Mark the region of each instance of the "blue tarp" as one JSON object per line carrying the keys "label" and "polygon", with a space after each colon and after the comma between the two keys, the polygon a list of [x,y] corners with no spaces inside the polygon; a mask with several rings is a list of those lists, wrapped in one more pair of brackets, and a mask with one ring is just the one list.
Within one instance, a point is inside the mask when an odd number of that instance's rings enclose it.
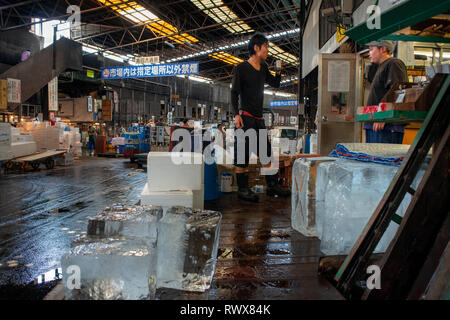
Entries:
{"label": "blue tarp", "polygon": [[400,166],[401,162],[403,161],[403,157],[398,157],[392,158],[388,157],[376,156],[368,154],[352,152],[343,145],[341,144],[337,144],[336,149],[332,151],[329,155],[331,157],[343,158],[348,159],[366,162],[372,162],[377,163],[394,166]]}

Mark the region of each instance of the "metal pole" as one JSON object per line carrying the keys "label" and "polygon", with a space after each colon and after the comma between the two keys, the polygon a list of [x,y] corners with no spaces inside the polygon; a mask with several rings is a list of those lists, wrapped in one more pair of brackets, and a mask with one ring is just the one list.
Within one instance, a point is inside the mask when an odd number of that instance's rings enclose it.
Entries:
{"label": "metal pole", "polygon": [[298,91],[297,116],[297,135],[300,131],[300,120],[299,109],[300,105],[303,101],[304,87],[304,80],[302,76],[303,49],[303,38],[305,23],[305,12],[306,8],[305,4],[305,0],[300,0],[300,11],[298,15],[300,29],[299,34],[299,65],[298,70],[299,68],[298,75],[299,82]]}

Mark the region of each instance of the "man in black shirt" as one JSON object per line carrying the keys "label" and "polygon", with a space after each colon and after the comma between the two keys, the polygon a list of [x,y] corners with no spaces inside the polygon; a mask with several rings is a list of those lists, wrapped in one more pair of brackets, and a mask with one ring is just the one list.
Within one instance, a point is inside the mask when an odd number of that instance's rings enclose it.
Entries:
{"label": "man in black shirt", "polygon": [[[393,41],[385,40],[371,42],[367,44],[370,48],[369,55],[371,62],[379,66],[372,81],[369,97],[367,103],[370,106],[379,104],[395,82],[408,82],[406,67],[402,61],[391,56],[394,49]],[[388,124],[387,123],[367,123],[363,126],[366,131],[366,141],[369,143],[394,143],[401,144],[403,140],[404,130],[405,124]]]}
{"label": "man in black shirt", "polygon": [[[260,134],[260,130],[265,129],[265,125],[263,117],[264,83],[267,83],[272,86],[278,88],[280,85],[281,75],[280,71],[274,76],[271,74],[265,61],[268,55],[268,40],[263,34],[256,34],[250,39],[248,47],[250,58],[236,66],[233,75],[231,94],[231,101],[235,118],[235,125],[237,130],[242,129],[246,135],[254,131],[250,130],[254,128],[256,135],[256,141],[252,141],[246,136],[241,141],[239,135],[235,135],[234,154],[234,164],[236,168],[236,176],[239,189],[238,196],[242,200],[257,202],[259,197],[249,189],[248,182],[248,172],[247,170],[251,151],[256,150],[260,161],[263,155],[266,159],[270,157],[272,152],[270,143],[266,134],[262,131],[266,143],[268,154],[264,155],[260,152]],[[272,170],[271,174],[266,174],[267,190],[267,194],[273,196],[290,196],[290,191],[281,188],[278,183],[277,168]],[[270,162],[262,165],[266,168],[270,167]]]}

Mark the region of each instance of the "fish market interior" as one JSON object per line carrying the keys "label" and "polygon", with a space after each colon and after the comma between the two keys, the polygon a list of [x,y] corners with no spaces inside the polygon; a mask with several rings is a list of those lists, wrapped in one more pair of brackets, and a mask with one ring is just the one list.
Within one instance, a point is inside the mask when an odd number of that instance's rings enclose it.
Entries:
{"label": "fish market interior", "polygon": [[450,54],[450,0],[169,0],[0,0],[0,300],[449,300],[449,242]]}

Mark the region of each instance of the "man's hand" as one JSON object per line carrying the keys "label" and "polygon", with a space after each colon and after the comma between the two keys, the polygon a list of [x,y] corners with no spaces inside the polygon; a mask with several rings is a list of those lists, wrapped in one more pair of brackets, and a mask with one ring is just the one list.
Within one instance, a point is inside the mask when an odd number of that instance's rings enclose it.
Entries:
{"label": "man's hand", "polygon": [[235,118],[235,125],[237,129],[238,127],[238,129],[243,127],[244,126],[242,118],[240,115],[236,115]]}
{"label": "man's hand", "polygon": [[385,123],[374,123],[373,126],[373,131],[380,131],[384,129]]}

